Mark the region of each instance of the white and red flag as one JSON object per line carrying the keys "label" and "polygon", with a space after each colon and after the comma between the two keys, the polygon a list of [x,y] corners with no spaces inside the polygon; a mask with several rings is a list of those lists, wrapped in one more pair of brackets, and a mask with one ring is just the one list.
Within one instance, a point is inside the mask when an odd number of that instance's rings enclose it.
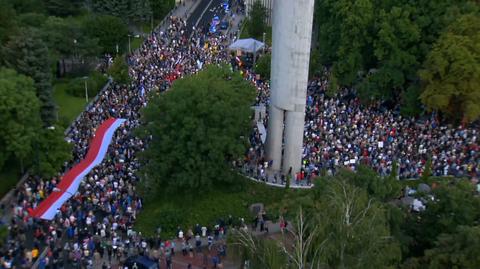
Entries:
{"label": "white and red flag", "polygon": [[96,130],[95,135],[90,144],[90,147],[88,152],[84,159],[64,174],[61,180],[52,193],[35,208],[31,212],[31,216],[34,217],[49,220],[54,218],[58,210],[62,205],[65,202],[76,193],[83,178],[96,166],[102,162],[107,152],[110,143],[111,143],[115,130],[125,122],[125,119],[121,119],[109,118],[101,124],[101,126]]}

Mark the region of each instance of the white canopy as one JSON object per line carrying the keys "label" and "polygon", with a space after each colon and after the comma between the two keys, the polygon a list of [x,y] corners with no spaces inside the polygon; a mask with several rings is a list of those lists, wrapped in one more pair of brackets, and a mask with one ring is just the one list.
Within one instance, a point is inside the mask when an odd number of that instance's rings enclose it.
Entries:
{"label": "white canopy", "polygon": [[239,50],[250,53],[254,53],[257,52],[262,49],[265,45],[265,44],[259,41],[252,38],[247,38],[249,39],[239,39],[230,45],[229,48],[231,50]]}

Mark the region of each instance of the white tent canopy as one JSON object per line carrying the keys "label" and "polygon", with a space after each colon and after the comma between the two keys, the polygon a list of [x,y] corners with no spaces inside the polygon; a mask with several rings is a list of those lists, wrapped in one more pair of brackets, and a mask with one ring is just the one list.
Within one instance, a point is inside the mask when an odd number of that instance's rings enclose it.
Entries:
{"label": "white tent canopy", "polygon": [[239,39],[232,43],[229,47],[230,50],[239,50],[250,53],[255,53],[262,49],[265,45],[265,44],[259,41],[252,38],[247,38],[249,39]]}

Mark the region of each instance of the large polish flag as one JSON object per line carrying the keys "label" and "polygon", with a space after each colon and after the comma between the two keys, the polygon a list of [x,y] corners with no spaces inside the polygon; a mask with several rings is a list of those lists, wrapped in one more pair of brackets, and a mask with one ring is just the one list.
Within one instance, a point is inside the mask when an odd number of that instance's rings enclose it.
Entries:
{"label": "large polish flag", "polygon": [[49,220],[54,218],[58,210],[62,205],[65,202],[76,193],[83,178],[97,165],[101,163],[105,156],[114,134],[115,130],[125,122],[125,119],[121,119],[109,118],[101,124],[102,125],[98,128],[92,141],[88,152],[85,158],[71,169],[65,173],[60,182],[52,193],[35,208],[31,212],[31,216],[34,217]]}

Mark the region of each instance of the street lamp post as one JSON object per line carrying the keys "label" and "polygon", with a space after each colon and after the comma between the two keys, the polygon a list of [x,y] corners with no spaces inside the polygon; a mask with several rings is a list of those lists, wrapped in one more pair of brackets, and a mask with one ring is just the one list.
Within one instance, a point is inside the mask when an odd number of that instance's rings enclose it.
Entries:
{"label": "street lamp post", "polygon": [[88,86],[87,81],[88,77],[86,76],[82,78],[84,79],[85,94],[86,102],[87,104],[88,102]]}
{"label": "street lamp post", "polygon": [[77,48],[76,50],[77,44],[77,40],[75,39],[73,40],[74,46],[74,59],[76,59],[76,58],[77,50],[76,52]]}

